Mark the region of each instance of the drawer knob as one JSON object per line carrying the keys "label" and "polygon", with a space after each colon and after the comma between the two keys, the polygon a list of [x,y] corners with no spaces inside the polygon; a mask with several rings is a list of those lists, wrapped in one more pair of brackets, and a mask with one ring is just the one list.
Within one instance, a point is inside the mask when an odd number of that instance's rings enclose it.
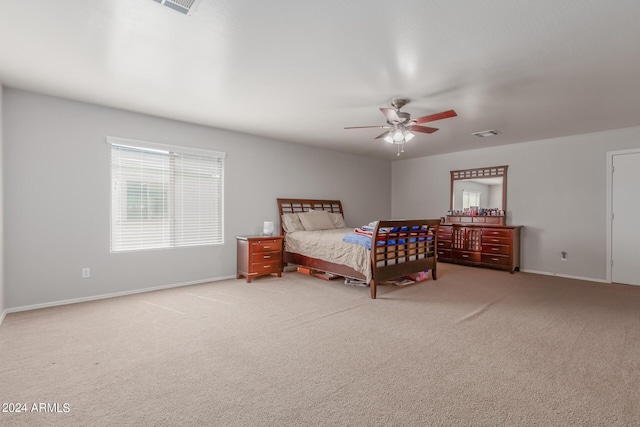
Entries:
{"label": "drawer knob", "polygon": [[466,258],[470,257],[468,255],[464,255],[463,253],[462,257]]}
{"label": "drawer knob", "polygon": [[267,265],[263,267],[266,269],[270,267],[270,266]]}
{"label": "drawer knob", "polygon": [[492,248],[493,251],[497,251],[500,249],[498,248]]}
{"label": "drawer knob", "polygon": [[499,261],[499,258],[490,258],[494,261]]}
{"label": "drawer knob", "polygon": [[263,259],[268,259],[272,256],[266,255],[265,255],[264,254]]}

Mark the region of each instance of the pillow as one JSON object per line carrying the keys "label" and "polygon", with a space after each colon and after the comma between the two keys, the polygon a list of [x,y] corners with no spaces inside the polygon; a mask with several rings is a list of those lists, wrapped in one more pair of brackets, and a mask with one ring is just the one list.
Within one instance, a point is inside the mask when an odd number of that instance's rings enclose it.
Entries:
{"label": "pillow", "polygon": [[299,213],[298,216],[303,226],[306,231],[313,231],[322,230],[333,229],[335,228],[331,219],[328,212],[324,211],[309,211],[311,212]]}
{"label": "pillow", "polygon": [[329,215],[331,219],[335,229],[347,228],[347,227],[342,214],[340,213],[329,213]]}
{"label": "pillow", "polygon": [[281,218],[284,231],[287,233],[299,231],[304,231],[305,229],[300,221],[297,213],[290,214],[283,214]]}

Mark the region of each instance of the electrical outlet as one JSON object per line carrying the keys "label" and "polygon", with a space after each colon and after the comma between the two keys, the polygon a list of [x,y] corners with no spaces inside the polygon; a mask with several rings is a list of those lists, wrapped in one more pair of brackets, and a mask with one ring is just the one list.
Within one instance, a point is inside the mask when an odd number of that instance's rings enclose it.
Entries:
{"label": "electrical outlet", "polygon": [[563,261],[566,261],[567,259],[567,252],[562,251],[561,254],[561,258],[559,258]]}
{"label": "electrical outlet", "polygon": [[83,268],[82,271],[82,278],[89,278],[90,276],[90,268]]}

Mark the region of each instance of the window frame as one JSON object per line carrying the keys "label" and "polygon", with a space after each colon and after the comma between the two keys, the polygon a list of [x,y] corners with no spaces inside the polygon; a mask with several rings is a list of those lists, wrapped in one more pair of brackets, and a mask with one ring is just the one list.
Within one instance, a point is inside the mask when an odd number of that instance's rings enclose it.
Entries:
{"label": "window frame", "polygon": [[[109,245],[110,253],[116,254],[132,252],[188,248],[223,245],[225,241],[224,188],[225,163],[226,153],[218,151],[209,150],[173,145],[117,137],[107,136],[105,141],[109,147],[110,205],[110,226]],[[169,212],[170,232],[169,243],[164,246],[142,247],[130,249],[114,249],[114,194],[113,145],[151,153],[155,152],[169,155],[169,159],[173,156],[189,155],[217,159],[221,160],[219,190],[219,224],[220,230],[215,242],[198,244],[177,244],[176,233],[177,227],[173,224],[175,220],[175,210],[177,205],[175,199],[176,188],[166,190],[170,193],[167,208]],[[169,167],[170,173],[175,174],[176,166],[172,163]]]}

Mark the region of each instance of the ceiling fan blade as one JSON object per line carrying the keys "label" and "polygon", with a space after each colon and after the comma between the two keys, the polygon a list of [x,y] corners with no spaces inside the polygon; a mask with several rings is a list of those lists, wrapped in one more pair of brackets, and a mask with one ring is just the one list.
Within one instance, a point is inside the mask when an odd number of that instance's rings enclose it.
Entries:
{"label": "ceiling fan blade", "polygon": [[447,111],[425,116],[415,119],[416,123],[420,124],[433,121],[449,118],[457,116],[457,113],[453,110],[449,110]]}
{"label": "ceiling fan blade", "polygon": [[387,128],[387,126],[376,125],[374,126],[360,126],[348,127],[344,127],[344,129],[355,129],[372,128]]}
{"label": "ceiling fan blade", "polygon": [[384,137],[388,134],[389,134],[390,131],[386,131],[374,138],[375,139],[379,139]]}
{"label": "ceiling fan blade", "polygon": [[382,113],[384,114],[387,119],[388,122],[394,123],[398,123],[402,122],[402,120],[398,115],[396,110],[392,108],[379,108]]}
{"label": "ceiling fan blade", "polygon": [[415,125],[410,128],[410,131],[415,132],[427,133],[430,134],[435,132],[440,129],[436,128],[423,126],[417,125]]}

